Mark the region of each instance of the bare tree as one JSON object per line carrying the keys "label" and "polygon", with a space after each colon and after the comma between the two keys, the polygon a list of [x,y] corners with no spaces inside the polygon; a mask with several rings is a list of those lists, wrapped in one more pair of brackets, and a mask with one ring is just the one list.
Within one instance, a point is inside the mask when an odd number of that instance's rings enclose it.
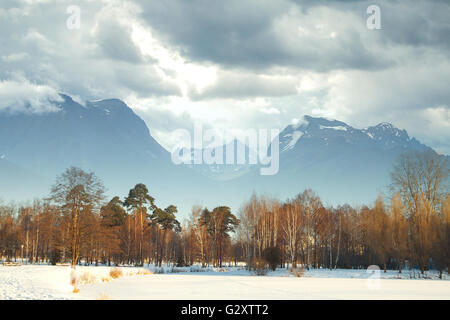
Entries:
{"label": "bare tree", "polygon": [[304,225],[303,209],[298,201],[294,201],[286,204],[283,208],[283,222],[282,227],[284,239],[287,246],[286,248],[286,252],[289,257],[290,262],[293,268],[296,268],[297,264],[299,245],[303,234],[302,230]]}
{"label": "bare tree", "polygon": [[318,211],[322,206],[320,199],[311,189],[306,189],[305,191],[297,196],[297,200],[299,201],[301,206],[303,207],[305,220],[305,225],[304,223],[305,231],[306,253],[306,263],[308,270],[311,265],[311,252],[313,244],[314,238],[314,221],[316,217]]}
{"label": "bare tree", "polygon": [[96,177],[94,173],[88,173],[79,168],[71,167],[56,179],[56,183],[52,186],[50,199],[61,206],[63,212],[70,216],[70,235],[71,241],[70,245],[71,251],[71,262],[72,266],[76,265],[78,261],[80,252],[82,229],[81,230],[83,216],[92,210],[98,209],[104,194],[104,188],[102,182]]}
{"label": "bare tree", "polygon": [[194,206],[192,209],[189,224],[190,227],[200,250],[200,256],[202,267],[206,267],[206,245],[208,233],[206,226],[202,222],[201,218],[201,214],[202,208],[199,206]]}
{"label": "bare tree", "polygon": [[413,214],[417,209],[419,205],[419,199],[423,196],[434,210],[438,210],[448,191],[449,163],[448,165],[447,157],[441,156],[430,151],[416,152],[406,153],[401,155],[391,174],[391,190],[400,194],[409,215]]}
{"label": "bare tree", "polygon": [[403,205],[399,194],[395,193],[392,199],[391,204],[390,216],[391,222],[391,248],[392,254],[397,262],[399,274],[402,272],[402,266],[405,259],[408,253],[408,222],[403,212]]}

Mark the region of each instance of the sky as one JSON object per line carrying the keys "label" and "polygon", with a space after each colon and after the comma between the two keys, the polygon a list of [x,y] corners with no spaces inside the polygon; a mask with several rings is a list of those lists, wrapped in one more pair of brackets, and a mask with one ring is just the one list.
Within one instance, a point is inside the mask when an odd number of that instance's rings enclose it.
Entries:
{"label": "sky", "polygon": [[[80,0],[2,0],[0,6],[0,108],[31,112],[55,112],[47,101],[58,99],[58,93],[65,93],[82,103],[87,100],[120,98],[146,121],[152,135],[168,150],[176,143],[172,131],[182,128],[192,129],[194,122],[221,130],[230,128],[282,129],[287,125],[298,122],[305,114],[342,120],[358,129],[384,122],[390,122],[439,152],[450,154],[450,2],[445,0],[379,1],[325,0],[238,0],[216,1],[199,0],[131,1]],[[366,23],[373,13],[366,10],[371,4],[379,7],[380,29],[369,29]]]}

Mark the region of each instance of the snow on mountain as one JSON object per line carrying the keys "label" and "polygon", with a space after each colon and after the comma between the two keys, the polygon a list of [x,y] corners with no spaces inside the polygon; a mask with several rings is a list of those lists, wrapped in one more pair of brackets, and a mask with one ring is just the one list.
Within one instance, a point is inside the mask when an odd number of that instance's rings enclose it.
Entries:
{"label": "snow on mountain", "polygon": [[[252,192],[266,193],[283,198],[294,196],[305,188],[312,188],[331,204],[349,201],[371,201],[389,184],[389,174],[398,156],[405,151],[418,150],[432,150],[409,136],[406,131],[385,123],[363,129],[354,128],[341,121],[305,116],[303,121],[287,126],[279,135],[280,146],[279,173],[273,176],[260,176],[260,166],[256,164],[210,165],[206,164],[177,166],[172,163],[170,155],[151,135],[146,123],[123,102],[117,99],[89,101],[82,105],[76,102],[68,96],[62,95],[62,102],[52,102],[57,111],[37,114],[28,113],[14,114],[0,111],[0,197],[21,200],[47,194],[53,179],[70,166],[78,166],[86,170],[93,171],[104,181],[110,195],[125,195],[134,184],[141,182],[146,183],[150,191],[158,200],[167,205],[173,203],[179,206],[181,212],[188,212],[193,204],[199,204],[209,206],[228,205],[237,210]],[[246,160],[250,150],[245,145]]]}
{"label": "snow on mountain", "polygon": [[304,116],[305,121],[301,126],[293,125],[287,126],[280,134],[280,151],[285,152],[293,149],[298,143],[300,139],[320,139],[324,143],[330,143],[331,140],[340,140],[350,144],[357,144],[370,146],[375,145],[383,149],[387,150],[399,148],[400,149],[429,149],[421,144],[414,138],[410,138],[405,130],[401,130],[388,123],[381,123],[375,126],[362,129],[357,129],[348,125],[343,122],[335,120],[330,120],[323,118],[317,118],[309,116]]}
{"label": "snow on mountain", "polygon": [[283,136],[284,145],[281,147],[281,151],[285,151],[293,148],[297,142],[303,135],[304,134],[303,132],[299,130],[296,130],[291,133],[287,133],[284,135]]}
{"label": "snow on mountain", "polygon": [[343,126],[325,126],[319,125],[319,128],[322,129],[329,129],[336,130],[347,131],[347,128]]}

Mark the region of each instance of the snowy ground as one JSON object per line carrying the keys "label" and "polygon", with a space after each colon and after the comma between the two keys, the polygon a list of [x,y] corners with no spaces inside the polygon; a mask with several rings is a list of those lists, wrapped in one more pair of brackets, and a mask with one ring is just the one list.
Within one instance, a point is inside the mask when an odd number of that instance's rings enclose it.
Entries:
{"label": "snowy ground", "polygon": [[[368,278],[375,275],[362,270],[309,270],[300,278],[295,277],[284,270],[278,270],[263,276],[256,276],[241,268],[206,269],[194,268],[175,269],[176,273],[169,273],[173,269],[165,267],[165,273],[160,273],[152,267],[146,268],[122,267],[122,276],[117,279],[110,279],[110,267],[77,267],[75,275],[69,266],[0,266],[0,299],[189,299],[350,299],[443,299],[450,300],[450,278],[446,274],[443,280],[436,280],[436,273],[428,273],[427,277],[432,279],[410,279],[414,274],[408,271],[401,275],[402,279],[398,279],[399,275],[396,271],[380,272],[380,280]],[[80,292],[74,293],[74,281]]]}

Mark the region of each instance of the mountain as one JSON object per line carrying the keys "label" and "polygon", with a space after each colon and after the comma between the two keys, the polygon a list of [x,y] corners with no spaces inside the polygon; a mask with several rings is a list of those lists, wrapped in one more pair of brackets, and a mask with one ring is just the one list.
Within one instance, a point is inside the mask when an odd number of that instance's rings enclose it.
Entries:
{"label": "mountain", "polygon": [[[61,95],[61,101],[49,101],[55,112],[37,113],[26,112],[14,113],[0,108],[0,146],[0,199],[24,200],[47,195],[55,178],[70,166],[78,166],[88,171],[93,171],[104,181],[109,198],[115,195],[125,196],[136,183],[145,183],[160,207],[175,203],[185,217],[193,204],[208,206],[229,205],[235,212],[252,192],[267,193],[283,199],[294,196],[306,188],[312,188],[329,204],[351,203],[371,203],[379,192],[384,192],[389,182],[389,174],[398,156],[404,152],[416,150],[435,151],[407,135],[406,131],[385,123],[359,130],[340,121],[305,116],[301,123],[287,126],[279,135],[279,173],[272,176],[261,176],[259,164],[207,165],[173,165],[171,155],[152,137],[146,123],[121,100],[111,99],[86,102],[83,106],[66,95]],[[228,142],[228,147],[244,148],[247,161],[250,148],[239,140]]]}
{"label": "mountain", "polygon": [[242,186],[246,184],[249,190],[251,185],[257,185],[262,192],[274,193],[270,190],[275,190],[281,197],[292,196],[305,188],[311,188],[317,192],[326,200],[334,204],[348,202],[369,203],[381,192],[386,192],[390,181],[390,174],[394,164],[402,153],[413,151],[425,151],[434,152],[432,149],[420,143],[414,138],[410,138],[405,130],[401,130],[388,123],[381,123],[375,126],[362,129],[358,129],[340,121],[304,116],[303,121],[296,125],[289,125],[279,134],[280,166],[278,174],[273,176],[262,176],[255,170],[237,183]]}
{"label": "mountain", "polygon": [[304,122],[297,125],[290,125],[283,130],[279,135],[280,145],[280,152],[285,153],[294,150],[302,149],[302,142],[311,141],[318,145],[337,145],[341,147],[344,145],[350,145],[355,147],[360,146],[364,147],[375,148],[386,151],[390,150],[394,151],[411,150],[432,150],[432,149],[420,143],[414,138],[410,138],[405,130],[401,130],[388,123],[381,123],[377,125],[363,129],[357,129],[350,126],[343,122],[335,120],[330,120],[323,118],[316,118],[309,116],[304,116]]}
{"label": "mountain", "polygon": [[[245,143],[237,139],[233,139],[233,140],[223,145],[210,147],[210,149],[206,148],[200,149],[202,150],[191,148],[191,159],[195,159],[195,152],[201,152],[202,156],[209,154],[213,157],[215,155],[217,147],[223,152],[221,157],[223,164],[187,164],[185,166],[215,181],[226,181],[235,179],[244,175],[257,166],[248,163],[250,162],[246,160],[249,159],[250,149]],[[232,158],[232,164],[227,164],[226,154],[226,150],[235,150],[234,155]],[[239,153],[245,155],[244,163],[241,164],[238,159],[238,150],[244,150]]]}
{"label": "mountain", "polygon": [[42,114],[20,113],[11,113],[3,114],[0,118],[0,154],[4,154],[10,161],[34,171],[52,175],[65,169],[69,164],[98,170],[111,169],[110,165],[116,162],[146,168],[151,162],[168,162],[170,154],[152,138],[144,121],[137,116],[129,107],[119,100],[105,100],[87,103],[83,106],[74,101],[69,96],[62,95],[63,101],[54,103],[59,111]]}
{"label": "mountain", "polygon": [[[147,183],[152,194],[164,204],[169,204],[175,200],[174,194],[179,194],[180,201],[187,201],[184,197],[187,183],[194,180],[200,184],[198,190],[208,189],[207,183],[193,171],[172,164],[169,153],[152,137],[144,121],[138,116],[122,100],[110,99],[87,102],[83,106],[66,95],[61,95],[62,101],[50,101],[56,112],[36,113],[27,112],[15,113],[5,110],[0,112],[0,154],[4,158],[0,163],[0,198],[14,198],[20,200],[47,195],[55,178],[70,166],[77,166],[89,171],[94,171],[104,182],[109,196],[118,194],[123,196],[137,183]],[[16,183],[20,180],[24,181],[33,180],[32,183]]]}

